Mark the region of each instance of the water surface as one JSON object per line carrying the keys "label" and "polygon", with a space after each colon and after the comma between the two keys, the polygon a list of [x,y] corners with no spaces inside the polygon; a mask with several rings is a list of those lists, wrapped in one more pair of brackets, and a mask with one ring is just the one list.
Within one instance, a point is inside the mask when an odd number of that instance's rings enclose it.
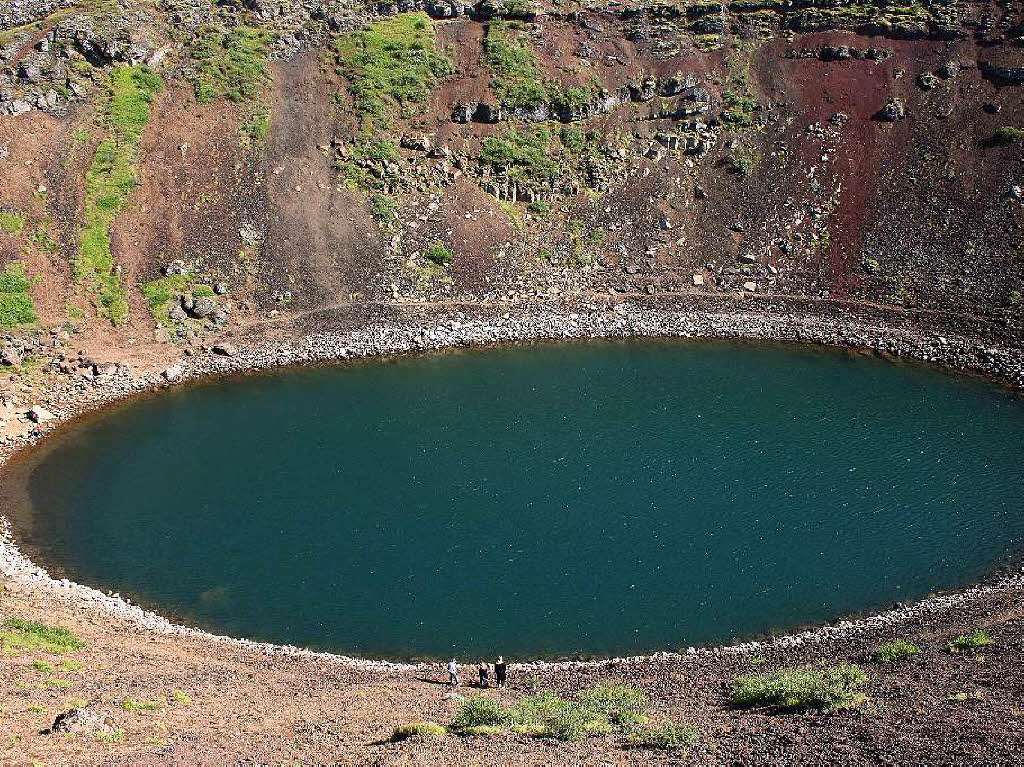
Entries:
{"label": "water surface", "polygon": [[76,580],[112,589],[213,631],[376,657],[621,654],[717,643],[876,608],[969,582],[1023,548],[1024,408],[1017,396],[976,379],[958,378],[921,366],[796,347],[664,342],[601,342],[474,351],[254,376],[144,398],[67,428],[10,470],[5,504],[26,547]]}

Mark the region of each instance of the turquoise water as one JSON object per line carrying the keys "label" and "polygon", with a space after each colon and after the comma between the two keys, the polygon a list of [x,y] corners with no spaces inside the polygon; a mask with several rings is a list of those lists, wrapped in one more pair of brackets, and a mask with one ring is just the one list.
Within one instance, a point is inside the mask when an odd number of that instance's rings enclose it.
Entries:
{"label": "turquoise water", "polygon": [[[660,342],[601,342],[477,351],[281,372],[190,388],[136,401],[66,429],[13,469],[5,486],[17,532],[29,549],[77,580],[120,592],[186,621],[218,632],[358,654],[389,657],[606,655],[673,649],[787,629],[922,596],[978,578],[1009,555],[1021,554],[1024,410],[1018,396],[982,382],[912,365],[796,347]],[[17,501],[27,487],[31,509]]]}

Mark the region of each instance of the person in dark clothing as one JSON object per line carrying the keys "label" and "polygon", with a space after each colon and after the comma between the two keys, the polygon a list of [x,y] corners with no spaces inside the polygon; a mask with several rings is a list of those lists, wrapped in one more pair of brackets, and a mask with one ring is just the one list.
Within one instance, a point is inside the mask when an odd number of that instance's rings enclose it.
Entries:
{"label": "person in dark clothing", "polygon": [[499,656],[494,665],[496,683],[497,687],[502,688],[506,687],[507,675],[507,665],[504,660],[503,656]]}
{"label": "person in dark clothing", "polygon": [[489,687],[489,668],[487,664],[481,661],[478,668],[479,680],[479,685],[481,688],[485,688]]}

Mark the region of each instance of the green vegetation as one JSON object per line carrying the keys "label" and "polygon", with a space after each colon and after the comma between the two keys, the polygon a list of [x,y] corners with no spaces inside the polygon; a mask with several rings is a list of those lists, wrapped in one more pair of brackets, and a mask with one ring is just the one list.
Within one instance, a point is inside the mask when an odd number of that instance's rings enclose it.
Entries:
{"label": "green vegetation", "polygon": [[162,326],[169,326],[174,324],[169,315],[170,310],[180,295],[190,293],[194,298],[211,297],[215,295],[213,288],[199,279],[196,275],[190,273],[170,275],[142,284],[141,290],[158,324]]}
{"label": "green vegetation", "polygon": [[391,738],[391,742],[398,742],[414,736],[441,736],[445,735],[447,731],[444,727],[433,722],[425,721],[418,721],[396,727]]}
{"label": "green vegetation", "polygon": [[190,704],[192,702],[192,698],[184,692],[176,688],[171,690],[171,696],[174,701],[181,704],[186,705]]}
{"label": "green vegetation", "polygon": [[379,21],[362,30],[343,35],[334,42],[333,50],[340,73],[350,81],[350,91],[364,136],[372,136],[378,131],[388,131],[397,117],[411,115],[417,105],[424,103],[441,79],[452,72],[452,61],[437,49],[432,21],[424,12],[402,14]]}
{"label": "green vegetation", "polygon": [[187,48],[188,55],[195,63],[193,68],[192,83],[197,100],[203,104],[221,96],[237,103],[253,101],[261,96],[267,77],[267,59],[270,36],[267,31],[243,25],[226,32],[210,27],[203,29],[192,39]]}
{"label": "green vegetation", "polygon": [[41,623],[14,617],[6,620],[0,633],[0,646],[16,648],[24,650],[37,650],[53,654],[63,654],[76,651],[85,647],[85,643],[65,627],[51,627]]}
{"label": "green vegetation", "polygon": [[529,38],[529,27],[514,21],[490,21],[485,42],[484,61],[492,73],[491,88],[498,103],[507,109],[530,108],[548,104],[561,113],[573,113],[594,99],[595,93],[593,89],[585,87],[564,87],[543,77],[537,57]]}
{"label": "green vegetation", "polygon": [[1001,126],[994,131],[993,140],[995,144],[1008,145],[1017,143],[1024,139],[1024,130],[1011,126]]}
{"label": "green vegetation", "polygon": [[264,143],[270,132],[270,107],[261,102],[255,105],[246,123],[242,126],[241,131],[242,142],[244,146],[249,147],[259,146]]}
{"label": "green vegetation", "polygon": [[488,137],[483,141],[480,160],[483,164],[491,166],[494,170],[503,172],[511,178],[532,184],[538,182],[549,184],[559,175],[559,165],[550,155],[552,136],[548,128],[538,127],[518,131],[510,128],[500,135]]}
{"label": "green vegetation", "polygon": [[80,250],[73,269],[76,279],[86,284],[88,290],[98,292],[101,311],[117,325],[126,320],[128,309],[127,297],[110,249],[110,228],[137,182],[137,145],[150,116],[150,104],[155,94],[162,86],[162,80],[145,66],[116,67],[110,76],[109,97],[106,112],[109,137],[98,146],[86,175],[85,213]]}
{"label": "green vegetation", "polygon": [[9,234],[15,236],[19,235],[24,229],[26,225],[26,217],[20,214],[6,211],[0,211],[0,229]]}
{"label": "green vegetation", "polygon": [[116,728],[109,732],[97,732],[95,736],[97,740],[107,743],[118,743],[122,741],[124,736],[123,728]]}
{"label": "green vegetation", "polygon": [[439,240],[431,244],[424,252],[424,256],[430,261],[438,265],[445,265],[452,262],[455,255]]}
{"label": "green vegetation", "polygon": [[666,721],[657,725],[651,725],[646,714],[649,699],[640,691],[624,685],[606,685],[584,690],[574,699],[566,699],[546,690],[523,698],[510,708],[498,700],[482,696],[473,696],[465,701],[451,724],[451,730],[466,735],[494,735],[511,728],[515,732],[533,737],[548,737],[560,740],[580,740],[590,736],[614,733],[623,734],[632,745],[666,748],[692,744],[696,739],[696,730]]}
{"label": "green vegetation", "polygon": [[34,669],[43,673],[54,673],[54,666],[48,662],[40,660],[35,660],[32,665]]}
{"label": "green vegetation", "polygon": [[776,706],[787,709],[809,709],[837,710],[857,705],[863,698],[856,693],[856,688],[868,678],[857,666],[841,665],[818,669],[787,669],[765,674],[739,676],[734,679],[731,695],[731,704],[738,707],[765,706]]}
{"label": "green vegetation", "polygon": [[165,706],[164,701],[138,701],[131,699],[127,699],[122,702],[122,709],[129,712],[140,711],[155,711],[162,710]]}
{"label": "green vegetation", "polygon": [[921,650],[919,647],[903,639],[896,639],[883,644],[876,649],[873,654],[874,660],[878,662],[887,663],[895,661],[902,658],[920,654]]}
{"label": "green vegetation", "polygon": [[34,323],[39,320],[29,291],[30,281],[25,273],[23,264],[17,261],[13,261],[7,264],[0,276],[0,326],[7,328]]}
{"label": "green vegetation", "polygon": [[627,733],[627,742],[634,747],[640,747],[662,749],[668,749],[692,746],[696,743],[699,734],[697,729],[691,726],[678,724],[670,720],[665,720],[657,724],[640,725]]}
{"label": "green vegetation", "polygon": [[382,222],[388,223],[394,220],[397,212],[398,205],[394,198],[388,195],[377,193],[370,196],[370,210],[373,216]]}
{"label": "green vegetation", "polygon": [[62,660],[58,667],[59,671],[64,672],[72,672],[81,670],[82,666],[80,662],[72,660]]}
{"label": "green vegetation", "polygon": [[949,650],[954,652],[964,650],[973,650],[995,644],[995,640],[982,629],[977,629],[969,634],[961,635],[948,644]]}
{"label": "green vegetation", "polygon": [[509,109],[533,107],[547,102],[549,97],[548,88],[542,78],[536,55],[529,41],[527,28],[516,22],[492,21],[488,26],[485,48],[485,61],[492,73],[491,88],[498,102]]}

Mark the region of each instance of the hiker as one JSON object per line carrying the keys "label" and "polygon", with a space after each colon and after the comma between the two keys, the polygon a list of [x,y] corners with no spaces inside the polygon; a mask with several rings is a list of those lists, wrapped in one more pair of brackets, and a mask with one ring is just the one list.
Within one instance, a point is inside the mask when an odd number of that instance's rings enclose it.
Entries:
{"label": "hiker", "polygon": [[504,660],[503,656],[499,656],[495,664],[494,663],[495,672],[496,686],[503,689],[506,685],[507,665]]}
{"label": "hiker", "polygon": [[478,667],[479,685],[482,688],[489,688],[489,667],[485,662],[481,662]]}
{"label": "hiker", "polygon": [[451,658],[449,662],[445,665],[449,676],[449,685],[453,688],[459,687],[460,683],[457,666],[455,658]]}

